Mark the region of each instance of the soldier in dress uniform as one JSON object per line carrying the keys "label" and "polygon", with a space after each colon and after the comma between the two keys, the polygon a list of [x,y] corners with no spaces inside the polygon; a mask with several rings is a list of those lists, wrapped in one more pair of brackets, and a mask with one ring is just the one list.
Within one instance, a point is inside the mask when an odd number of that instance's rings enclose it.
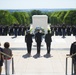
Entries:
{"label": "soldier in dress uniform", "polygon": [[9,35],[14,35],[14,26],[12,25],[10,26],[9,27]]}
{"label": "soldier in dress uniform", "polygon": [[18,35],[21,35],[22,33],[22,26],[20,24],[18,27]]}
{"label": "soldier in dress uniform", "polygon": [[62,26],[62,34],[63,38],[65,38],[66,32],[66,27],[64,23]]}
{"label": "soldier in dress uniform", "polygon": [[16,38],[18,34],[18,25],[16,24],[14,24],[14,34]]}
{"label": "soldier in dress uniform", "polygon": [[3,30],[4,35],[7,35],[8,33],[8,26],[6,26],[8,25],[4,26],[4,32]]}
{"label": "soldier in dress uniform", "polygon": [[55,25],[54,29],[56,37],[58,34],[58,26]]}
{"label": "soldier in dress uniform", "polygon": [[22,26],[22,36],[26,35],[25,34],[26,28],[26,26]]}
{"label": "soldier in dress uniform", "polygon": [[71,36],[71,27],[69,26],[67,26],[66,33],[68,36]]}
{"label": "soldier in dress uniform", "polygon": [[0,25],[0,35],[2,35],[2,25]]}
{"label": "soldier in dress uniform", "polygon": [[54,26],[50,26],[50,27],[52,34],[53,36],[54,34]]}
{"label": "soldier in dress uniform", "polygon": [[58,27],[58,35],[61,36],[62,34],[62,29],[60,25]]}
{"label": "soldier in dress uniform", "polygon": [[2,35],[4,35],[4,25],[2,25]]}
{"label": "soldier in dress uniform", "polygon": [[76,26],[74,24],[72,28],[73,34],[73,36],[76,36]]}

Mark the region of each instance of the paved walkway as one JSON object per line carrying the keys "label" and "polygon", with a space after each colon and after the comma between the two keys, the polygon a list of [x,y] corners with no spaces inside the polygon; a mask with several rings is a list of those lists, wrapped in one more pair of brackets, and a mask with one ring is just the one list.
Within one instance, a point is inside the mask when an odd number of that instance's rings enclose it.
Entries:
{"label": "paved walkway", "polygon": [[[13,52],[14,61],[15,71],[15,75],[65,75],[65,64],[66,54],[69,54],[69,50],[71,45],[71,43],[75,41],[75,37],[73,36],[65,36],[67,37],[63,39],[61,36],[53,36],[52,39],[52,46],[51,53],[51,57],[47,57],[49,56],[44,54],[46,54],[46,45],[44,41],[44,38],[43,40],[41,50],[41,56],[37,58],[36,54],[35,56],[36,52],[36,46],[35,46],[36,44],[33,38],[33,43],[31,57],[28,57],[26,49],[26,45],[24,41],[24,36],[18,36],[17,38],[13,38],[13,36],[0,36],[0,41],[2,45],[2,48],[5,41],[6,43],[6,41],[10,42],[11,46],[10,46]],[[68,70],[68,75],[71,75],[71,60],[69,57]],[[3,68],[2,74],[4,75],[5,74],[4,65]]]}

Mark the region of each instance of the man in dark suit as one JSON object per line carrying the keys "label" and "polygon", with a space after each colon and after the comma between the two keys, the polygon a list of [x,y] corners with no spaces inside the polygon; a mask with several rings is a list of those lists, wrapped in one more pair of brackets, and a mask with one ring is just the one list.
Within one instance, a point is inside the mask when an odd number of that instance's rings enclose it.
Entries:
{"label": "man in dark suit", "polygon": [[25,40],[27,47],[27,52],[30,56],[31,54],[31,50],[32,44],[33,40],[32,42],[32,38],[34,35],[29,33],[31,32],[28,30],[26,35],[25,36]]}
{"label": "man in dark suit", "polygon": [[[71,55],[76,53],[76,42],[75,42],[71,44],[70,52],[70,56]],[[74,75],[76,75],[76,56],[75,54],[72,58],[74,67]]]}
{"label": "man in dark suit", "polygon": [[50,50],[52,50],[50,48],[52,40],[51,36],[52,38],[52,33],[51,35],[50,30],[48,30],[48,32],[45,36],[45,40],[47,48],[47,54],[50,54]]}
{"label": "man in dark suit", "polygon": [[42,39],[42,37],[44,34],[42,32],[41,34],[39,29],[38,31],[35,35],[35,40],[37,44],[37,53],[40,57],[40,51]]}

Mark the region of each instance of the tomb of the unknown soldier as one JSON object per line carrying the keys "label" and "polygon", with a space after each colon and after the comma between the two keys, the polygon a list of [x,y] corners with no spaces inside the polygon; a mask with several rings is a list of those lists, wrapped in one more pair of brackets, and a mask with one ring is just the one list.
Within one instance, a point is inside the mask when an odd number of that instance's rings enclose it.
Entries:
{"label": "tomb of the unknown soldier", "polygon": [[46,33],[48,29],[48,27],[49,29],[51,24],[48,24],[48,16],[46,15],[33,15],[32,18],[32,24],[30,24],[30,28],[32,28],[32,32],[34,32],[34,30],[38,27],[42,28],[43,30],[44,28],[45,33]]}

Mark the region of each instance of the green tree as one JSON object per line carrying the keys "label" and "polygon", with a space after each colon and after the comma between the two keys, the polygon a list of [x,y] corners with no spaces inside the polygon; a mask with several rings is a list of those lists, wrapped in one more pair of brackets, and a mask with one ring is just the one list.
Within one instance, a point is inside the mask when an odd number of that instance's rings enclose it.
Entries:
{"label": "green tree", "polygon": [[23,23],[22,22],[22,20],[20,16],[20,12],[14,12],[12,15],[16,18],[19,24]]}
{"label": "green tree", "polygon": [[34,15],[42,15],[42,12],[39,10],[32,10],[31,13],[32,17]]}
{"label": "green tree", "polygon": [[63,21],[67,24],[71,25],[75,25],[76,23],[76,10],[69,10],[71,11],[67,11],[66,15],[64,16],[64,20]]}
{"label": "green tree", "polygon": [[29,15],[28,13],[24,12],[15,12],[11,14],[17,19],[17,20],[19,24],[25,25],[29,25],[30,24]]}
{"label": "green tree", "polygon": [[48,16],[48,23],[51,23],[51,14],[53,13],[49,12],[44,14]]}
{"label": "green tree", "polygon": [[15,17],[13,17],[10,13],[10,12],[2,10],[0,12],[0,24],[5,25],[10,25],[18,22]]}
{"label": "green tree", "polygon": [[59,14],[59,18],[62,24],[63,23],[65,22],[63,20],[65,15],[67,11],[62,11],[60,15]]}

